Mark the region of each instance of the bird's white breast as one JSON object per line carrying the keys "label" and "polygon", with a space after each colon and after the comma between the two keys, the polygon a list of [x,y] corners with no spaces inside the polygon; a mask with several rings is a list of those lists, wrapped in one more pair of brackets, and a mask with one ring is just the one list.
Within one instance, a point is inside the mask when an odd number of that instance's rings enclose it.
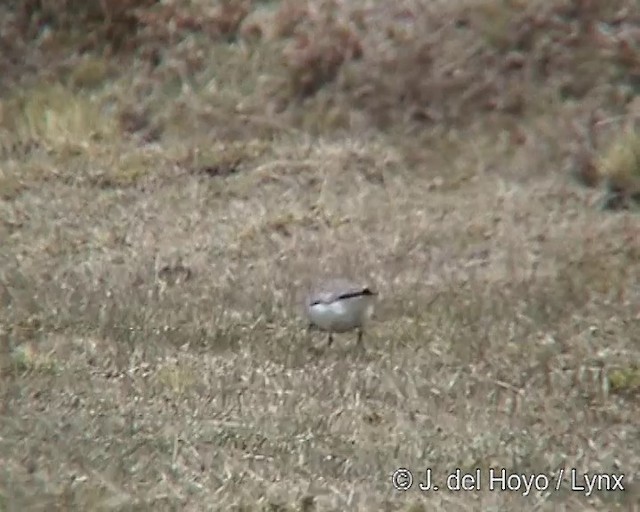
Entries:
{"label": "bird's white breast", "polygon": [[344,332],[355,328],[361,326],[370,310],[370,297],[364,296],[358,296],[349,298],[337,300],[329,303],[319,303],[309,306],[309,316],[311,321],[320,328],[328,331],[337,332]]}

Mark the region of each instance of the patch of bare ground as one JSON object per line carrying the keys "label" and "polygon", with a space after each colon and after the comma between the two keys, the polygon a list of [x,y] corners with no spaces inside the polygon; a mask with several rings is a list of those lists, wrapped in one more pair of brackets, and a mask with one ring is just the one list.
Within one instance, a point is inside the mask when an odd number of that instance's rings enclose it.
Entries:
{"label": "patch of bare ground", "polygon": [[[24,1],[0,8],[3,77],[0,110],[0,510],[404,510],[635,510],[640,504],[640,362],[640,228],[637,212],[640,148],[637,125],[638,55],[637,15],[633,2],[404,2],[391,5],[366,2],[120,2]],[[336,273],[370,279],[381,296],[362,351],[355,348],[355,336],[339,335],[331,349],[319,349],[325,338],[305,331],[302,299],[315,278]],[[489,491],[490,468],[537,478],[538,488]],[[445,491],[446,475],[456,470],[481,474],[480,490],[461,492]],[[584,475],[623,475],[623,489],[582,490]],[[414,472],[414,487],[404,492],[393,489],[392,472],[401,466]],[[428,467],[439,492],[420,492],[417,485]]]}

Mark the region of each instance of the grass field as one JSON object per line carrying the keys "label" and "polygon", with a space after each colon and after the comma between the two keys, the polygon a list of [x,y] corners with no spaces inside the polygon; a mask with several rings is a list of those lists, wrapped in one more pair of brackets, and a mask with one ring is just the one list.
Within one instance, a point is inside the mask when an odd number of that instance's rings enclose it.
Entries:
{"label": "grass field", "polygon": [[[393,6],[361,1],[263,2],[23,1],[1,7],[0,152],[0,512],[29,510],[446,511],[640,510],[640,207],[640,136],[635,125],[640,113],[640,39],[634,2],[456,0],[452,2],[402,0]],[[356,335],[340,334],[327,350],[325,336],[305,331],[303,298],[316,279],[337,274],[368,280],[380,295],[362,350],[355,348]],[[446,491],[446,477],[455,470],[480,476],[479,490]],[[407,492],[394,489],[392,475],[397,468],[411,469],[415,482]],[[512,474],[510,491],[489,490],[491,469]],[[603,196],[616,189],[627,209],[603,208]],[[424,492],[418,485],[429,467],[439,491]],[[585,476],[615,475],[588,492]]]}

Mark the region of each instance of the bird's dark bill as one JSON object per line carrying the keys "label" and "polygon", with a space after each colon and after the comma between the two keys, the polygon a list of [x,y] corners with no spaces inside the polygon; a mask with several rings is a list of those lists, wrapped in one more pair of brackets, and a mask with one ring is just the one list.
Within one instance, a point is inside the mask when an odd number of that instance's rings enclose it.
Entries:
{"label": "bird's dark bill", "polygon": [[376,295],[376,292],[375,292],[368,288],[365,288],[359,291],[356,291],[343,294],[338,297],[338,300],[345,299],[362,296],[369,296]]}

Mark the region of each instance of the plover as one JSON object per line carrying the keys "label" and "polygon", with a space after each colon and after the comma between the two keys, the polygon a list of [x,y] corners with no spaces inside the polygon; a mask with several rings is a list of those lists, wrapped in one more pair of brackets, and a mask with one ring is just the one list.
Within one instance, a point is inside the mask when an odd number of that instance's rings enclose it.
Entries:
{"label": "plover", "polygon": [[328,346],[332,345],[334,333],[341,333],[356,329],[358,330],[358,344],[362,343],[364,324],[373,311],[373,300],[377,293],[367,286],[363,286],[346,279],[334,279],[324,283],[319,289],[310,295],[307,306],[307,311],[310,322],[309,329],[316,328],[329,333]]}

